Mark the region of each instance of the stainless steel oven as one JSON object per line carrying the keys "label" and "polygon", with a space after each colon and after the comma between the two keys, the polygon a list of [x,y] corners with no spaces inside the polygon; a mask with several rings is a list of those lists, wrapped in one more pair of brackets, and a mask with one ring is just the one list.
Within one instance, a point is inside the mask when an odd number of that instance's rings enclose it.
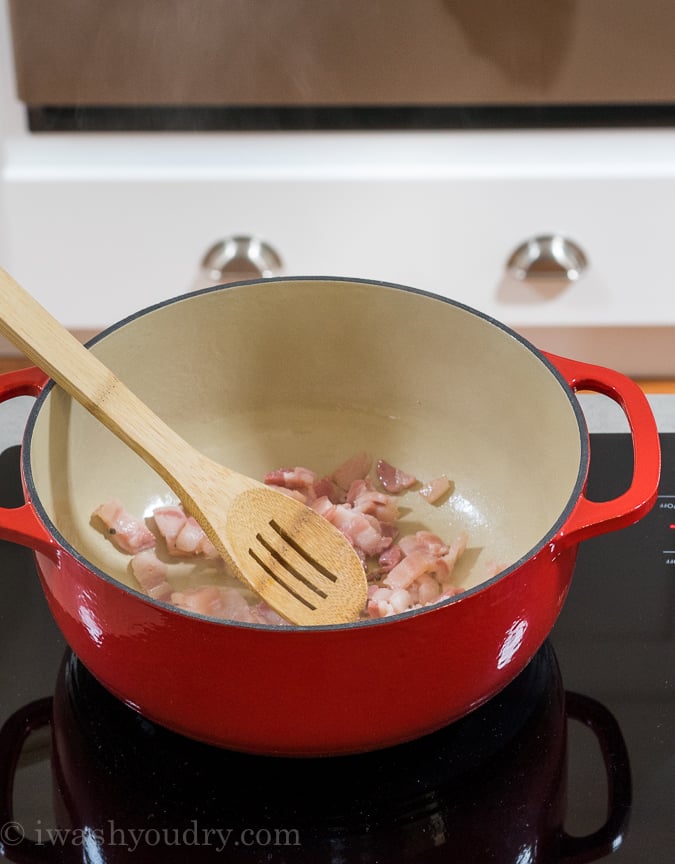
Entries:
{"label": "stainless steel oven", "polygon": [[664,1],[608,0],[557,3],[440,0],[347,2],[204,0],[119,0],[114,4],[84,0],[0,0],[0,119],[1,153],[0,254],[4,263],[75,330],[84,336],[142,306],[200,285],[258,274],[331,274],[387,279],[453,297],[505,321],[543,347],[651,377],[674,374],[675,305],[669,254],[675,211],[675,7]]}

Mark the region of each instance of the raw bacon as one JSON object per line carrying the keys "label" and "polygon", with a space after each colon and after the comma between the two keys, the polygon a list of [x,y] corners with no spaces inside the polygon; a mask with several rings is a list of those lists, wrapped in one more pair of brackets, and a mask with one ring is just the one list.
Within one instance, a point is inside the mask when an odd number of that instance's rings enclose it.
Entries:
{"label": "raw bacon", "polygon": [[164,601],[169,600],[172,590],[168,578],[168,566],[158,558],[154,548],[149,548],[138,553],[131,559],[131,569],[137,581],[145,593],[154,599]]}
{"label": "raw bacon", "polygon": [[381,492],[376,489],[370,478],[353,480],[349,488],[346,500],[354,509],[362,513],[376,517],[381,522],[395,522],[400,516],[398,505],[392,496]]}
{"label": "raw bacon", "polygon": [[236,588],[207,585],[171,593],[171,601],[173,605],[186,610],[212,617],[238,621],[252,621],[249,604],[246,599]]}
{"label": "raw bacon", "polygon": [[403,549],[400,544],[395,544],[382,552],[378,559],[378,565],[380,573],[387,573],[401,561],[404,555]]}
{"label": "raw bacon", "polygon": [[288,623],[263,601],[250,605],[237,588],[207,585],[178,592],[172,592],[170,599],[172,604],[182,609],[211,617],[238,622],[282,626]]}
{"label": "raw bacon", "polygon": [[157,529],[165,541],[168,553],[173,556],[178,556],[181,554],[176,545],[176,540],[187,520],[187,516],[181,507],[177,506],[165,506],[154,509],[153,516],[154,523]]}
{"label": "raw bacon", "polygon": [[372,456],[368,453],[363,451],[350,458],[340,465],[331,475],[333,481],[342,489],[347,491],[354,480],[362,479],[366,477],[370,471],[372,463]]}
{"label": "raw bacon", "polygon": [[357,550],[361,550],[366,556],[373,556],[378,555],[391,545],[391,538],[383,535],[380,524],[375,517],[361,513],[347,505],[335,505],[334,509],[327,518],[352,544]]}
{"label": "raw bacon", "polygon": [[282,487],[286,489],[298,491],[308,497],[316,497],[313,488],[318,479],[318,475],[315,472],[301,466],[276,470],[266,474],[264,478],[264,484]]}
{"label": "raw bacon", "polygon": [[131,555],[155,546],[155,537],[142,520],[138,519],[127,512],[119,500],[114,498],[101,505],[95,510],[93,515],[102,521],[107,530],[108,537],[119,550]]}
{"label": "raw bacon", "polygon": [[344,503],[346,499],[346,491],[337,485],[331,477],[326,476],[318,480],[314,485],[314,492],[317,498],[325,496],[333,503]]}
{"label": "raw bacon", "polygon": [[418,550],[404,556],[400,562],[384,577],[383,582],[386,586],[393,588],[408,588],[426,574],[438,574],[438,581],[443,581],[447,573],[447,566],[441,557],[437,557],[423,550]]}
{"label": "raw bacon", "polygon": [[418,493],[430,503],[435,503],[443,497],[451,488],[451,484],[447,476],[441,475],[423,486]]}
{"label": "raw bacon", "polygon": [[394,590],[386,587],[378,587],[368,599],[367,606],[368,617],[377,618],[385,617],[405,611],[410,608],[411,602],[411,598],[409,593],[403,589]]}
{"label": "raw bacon", "polygon": [[212,543],[193,517],[188,517],[181,507],[169,505],[158,508],[153,511],[153,519],[158,531],[165,541],[168,553],[173,557],[202,556],[209,558],[218,558],[218,553]]}
{"label": "raw bacon", "polygon": [[[406,590],[411,598],[411,608],[433,604],[461,592],[450,581],[455,564],[466,548],[467,540],[466,532],[460,532],[449,547],[440,537],[431,532],[422,530],[402,538],[397,544],[381,556],[380,561],[384,557],[383,577],[381,584],[392,591]],[[378,606],[376,610],[380,615],[384,607]],[[369,615],[375,607],[369,606]]]}
{"label": "raw bacon", "polygon": [[215,547],[196,520],[191,516],[186,519],[184,525],[175,539],[175,545],[177,550],[183,554],[203,556],[209,558],[218,558],[218,553]]}
{"label": "raw bacon", "polygon": [[319,479],[318,475],[309,469],[300,466],[290,469],[281,469],[267,473],[264,478],[264,483],[275,487],[279,491],[308,505],[317,499],[326,496],[332,503],[342,503],[345,499],[345,493],[330,477],[326,476]]}
{"label": "raw bacon", "polygon": [[379,480],[383,487],[389,492],[394,493],[398,493],[414,485],[417,481],[416,477],[392,465],[384,459],[378,459],[376,465],[376,472]]}
{"label": "raw bacon", "polygon": [[[401,512],[395,495],[418,483],[417,478],[382,459],[377,459],[375,472],[384,491],[376,486],[370,475],[372,459],[368,453],[362,452],[345,461],[332,474],[323,476],[303,466],[274,470],[265,475],[263,482],[305,503],[335,526],[350,542],[363,563],[369,582],[366,617],[380,618],[435,604],[461,593],[462,589],[452,583],[454,566],[465,550],[468,539],[466,532],[459,532],[451,543],[426,529],[399,538]],[[113,498],[94,512],[109,527],[111,540],[123,551],[133,555],[131,569],[139,584],[150,597],[169,602],[181,609],[226,620],[270,626],[282,625],[287,623],[264,602],[250,603],[238,588],[208,584],[177,591],[171,588],[171,564],[167,565],[157,555],[156,542],[174,559],[198,558],[219,559],[217,551],[194,518],[176,504],[155,508],[152,520],[156,535],[141,521],[126,513],[120,502]],[[449,491],[452,483],[443,475],[423,486],[419,493],[433,503]]]}
{"label": "raw bacon", "polygon": [[312,502],[311,507],[319,514],[341,531],[356,550],[366,556],[372,556],[379,555],[392,544],[392,536],[374,516],[361,512],[348,504],[333,504],[325,495]]}
{"label": "raw bacon", "polygon": [[448,553],[450,547],[441,538],[429,531],[421,530],[412,535],[407,535],[401,539],[400,544],[404,554],[408,555],[416,551],[424,551],[435,557],[439,557]]}

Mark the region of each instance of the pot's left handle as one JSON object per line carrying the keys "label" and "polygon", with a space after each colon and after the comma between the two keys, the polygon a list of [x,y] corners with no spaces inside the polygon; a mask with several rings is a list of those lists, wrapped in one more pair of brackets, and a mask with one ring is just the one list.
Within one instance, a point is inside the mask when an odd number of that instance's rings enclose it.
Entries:
{"label": "pot's left handle", "polygon": [[[57,556],[59,546],[39,519],[31,502],[15,508],[0,508],[0,539],[24,545],[51,557]],[[31,396],[37,398],[49,379],[44,372],[36,367],[29,367],[0,375],[0,403],[21,396]]]}
{"label": "pot's left handle", "polygon": [[661,467],[661,449],[656,422],[646,396],[636,383],[623,374],[604,367],[568,359],[544,352],[548,359],[563,376],[574,391],[589,390],[609,397],[621,407],[628,421],[632,437],[634,460],[633,476],[629,488],[621,495],[609,501],[595,502],[581,495],[571,515],[555,539],[557,544],[577,543],[592,536],[626,527],[637,521],[651,509],[657,498]]}

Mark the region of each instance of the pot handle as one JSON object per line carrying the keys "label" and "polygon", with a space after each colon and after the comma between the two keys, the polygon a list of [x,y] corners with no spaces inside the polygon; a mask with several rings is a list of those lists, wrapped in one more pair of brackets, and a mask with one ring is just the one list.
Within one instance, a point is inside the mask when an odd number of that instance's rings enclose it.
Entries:
{"label": "pot handle", "polygon": [[623,494],[609,501],[595,502],[581,495],[571,514],[554,541],[556,545],[577,543],[592,536],[626,527],[637,521],[651,509],[657,498],[661,466],[661,452],[657,426],[647,398],[638,385],[623,374],[604,367],[585,363],[543,352],[546,357],[561,374],[574,391],[589,390],[605,395],[617,402],[628,420],[633,442],[634,466],[631,484]]}
{"label": "pot handle", "polygon": [[632,784],[628,753],[624,739],[617,721],[607,708],[592,698],[568,690],[565,695],[567,716],[587,726],[597,738],[601,751],[607,775],[608,795],[607,817],[605,823],[593,833],[582,837],[573,836],[563,832],[561,840],[561,860],[573,864],[585,864],[610,854],[620,846],[625,836],[632,802]]}
{"label": "pot handle", "polygon": [[[39,519],[32,504],[28,503],[15,508],[0,508],[0,539],[26,546],[52,557],[57,555],[59,546]],[[0,375],[0,403],[19,396],[27,396],[38,397],[49,379],[45,373],[36,367],[28,367]]]}
{"label": "pot handle", "polygon": [[52,862],[59,864],[71,864],[78,860],[74,848],[66,843],[60,844],[47,839],[40,843],[41,835],[37,835],[36,839],[30,839],[28,826],[23,825],[14,818],[13,797],[16,771],[23,746],[32,733],[52,723],[53,697],[47,697],[35,701],[21,708],[9,717],[0,730],[0,857],[16,864],[45,864]]}

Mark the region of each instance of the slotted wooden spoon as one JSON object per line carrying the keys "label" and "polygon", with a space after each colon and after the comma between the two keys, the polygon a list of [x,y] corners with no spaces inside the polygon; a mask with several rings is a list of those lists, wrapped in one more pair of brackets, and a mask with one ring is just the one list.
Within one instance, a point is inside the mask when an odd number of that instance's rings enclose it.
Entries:
{"label": "slotted wooden spoon", "polygon": [[301,503],[205,457],[174,432],[7,273],[0,268],[0,332],[10,339],[23,353],[150,465],[178,496],[186,511],[193,515],[219,551],[234,574],[289,622],[302,625],[343,623],[356,620],[365,606],[367,586],[363,565],[345,537],[325,519]]}

